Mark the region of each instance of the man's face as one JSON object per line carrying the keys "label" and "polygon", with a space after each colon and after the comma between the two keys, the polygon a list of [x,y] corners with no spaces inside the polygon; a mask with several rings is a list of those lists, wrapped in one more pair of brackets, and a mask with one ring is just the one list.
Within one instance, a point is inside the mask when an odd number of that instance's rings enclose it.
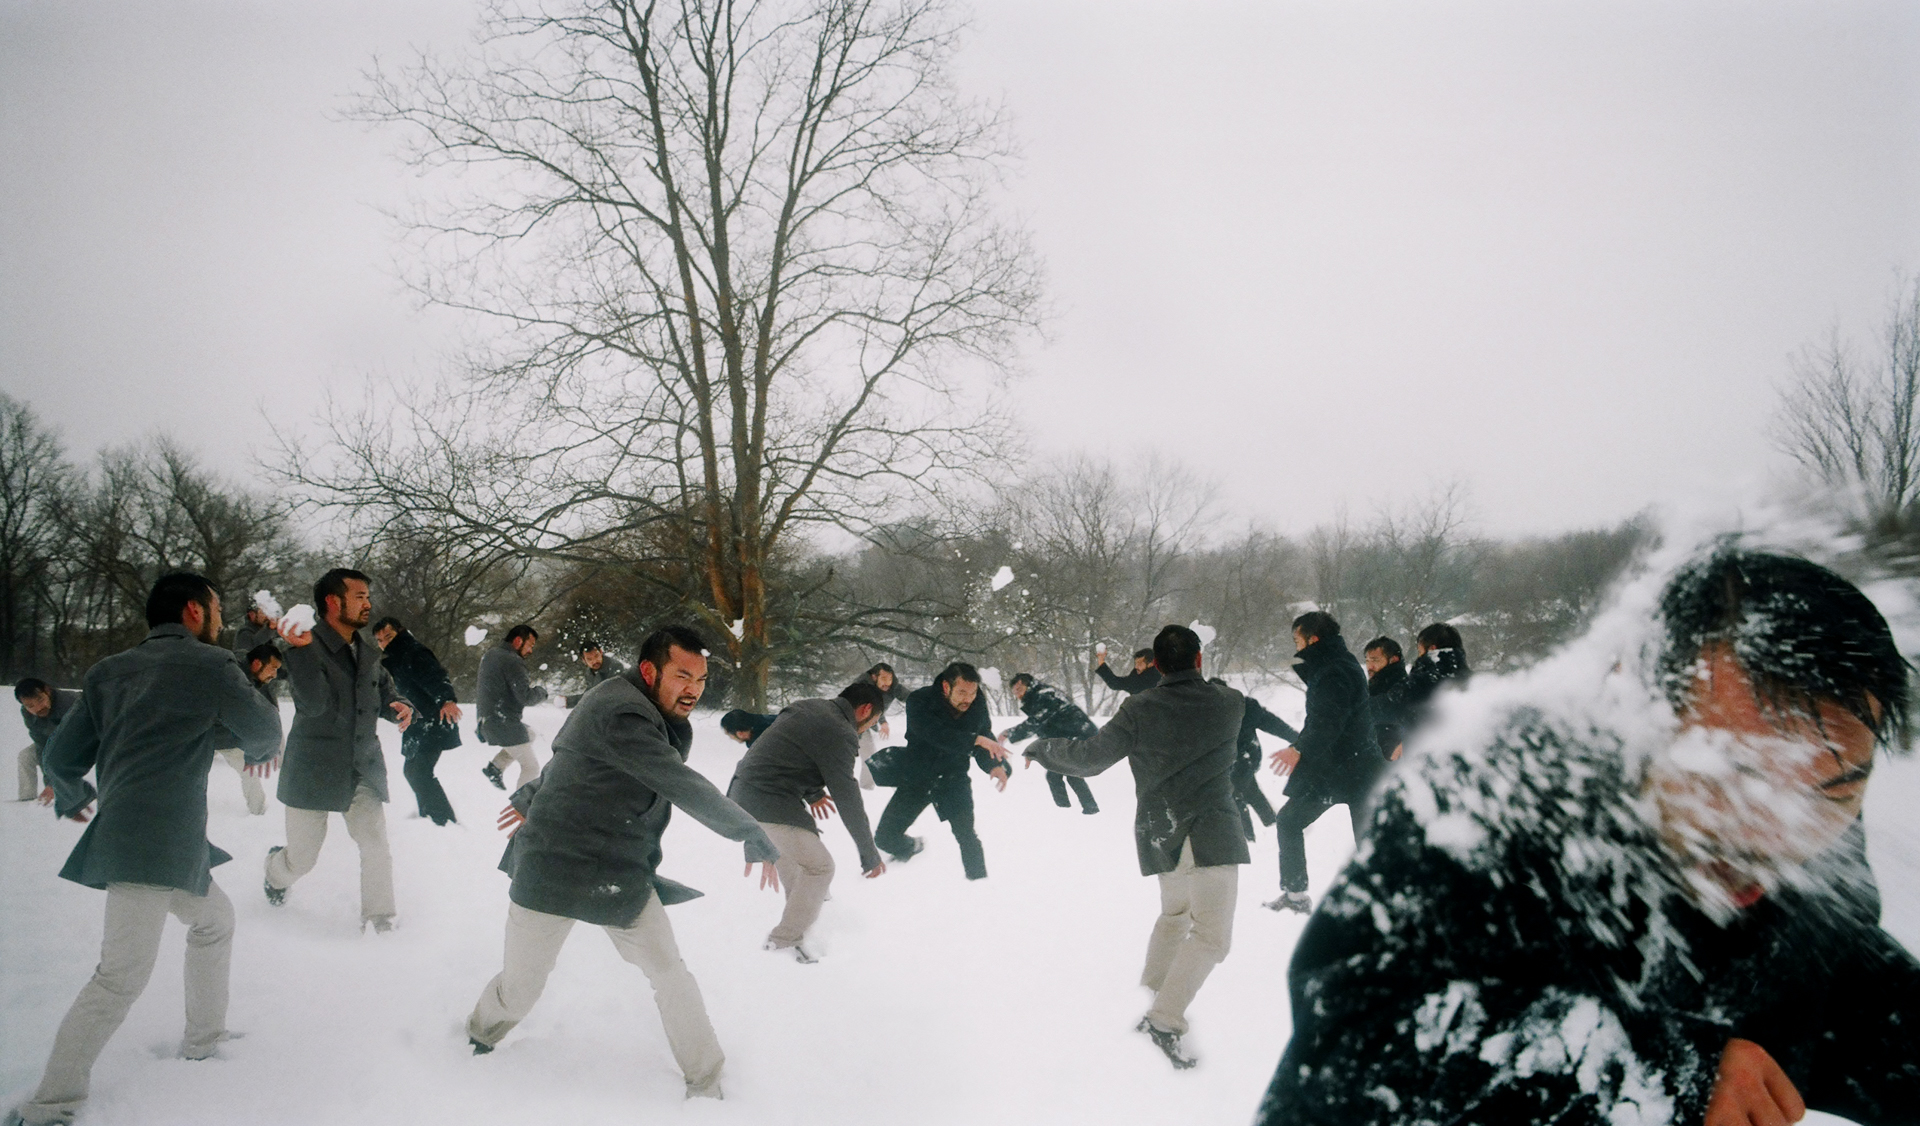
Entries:
{"label": "man's face", "polygon": [[1874,760],[1875,736],[1870,727],[1836,702],[1817,701],[1818,720],[1762,706],[1751,680],[1726,645],[1714,645],[1703,652],[1695,686],[1674,744],[1649,765],[1649,784],[1658,812],[1661,838],[1696,883],[1721,894],[1736,907],[1744,907],[1838,841],[1859,815]]}
{"label": "man's face", "polygon": [[30,714],[38,718],[45,718],[50,714],[52,707],[52,696],[50,691],[43,690],[26,697],[20,701],[22,707]]}
{"label": "man's face", "polygon": [[388,626],[375,631],[373,636],[376,643],[382,650],[386,649],[397,635],[398,631],[392,627]]}
{"label": "man's face", "polygon": [[1029,686],[1025,681],[1014,681],[1009,685],[1008,689],[1010,693],[1016,701],[1023,700]]}
{"label": "man's face", "polygon": [[255,628],[259,628],[267,625],[269,620],[266,614],[256,606],[249,605],[245,614],[245,619],[249,625]]}
{"label": "man's face", "polygon": [[743,744],[748,742],[750,735],[748,730],[743,729],[739,730],[733,730],[726,733],[732,739]]}
{"label": "man's face", "polygon": [[282,663],[276,658],[263,663],[259,661],[249,661],[249,667],[256,681],[262,684],[268,683],[275,679]]}
{"label": "man's face", "polygon": [[1370,676],[1378,673],[1392,663],[1397,663],[1399,658],[1390,656],[1384,649],[1370,649],[1363,654],[1363,665]]}
{"label": "man's face", "polygon": [[370,622],[372,606],[368,583],[354,579],[345,579],[345,596],[327,595],[327,603],[334,623],[349,630],[364,628]]}
{"label": "man's face", "polygon": [[213,592],[206,603],[189,603],[183,615],[182,624],[187,626],[197,639],[207,644],[217,644],[223,625],[219,595]]}
{"label": "man's face", "polygon": [[869,705],[859,705],[855,710],[856,730],[863,734],[878,724],[882,718],[882,713],[878,710]]}
{"label": "man's face", "polygon": [[509,643],[510,648],[524,658],[531,656],[537,645],[537,638],[529,635],[513,639]]}
{"label": "man's face", "polygon": [[973,704],[978,695],[980,683],[957,678],[943,685],[942,694],[955,712],[964,712]]}
{"label": "man's face", "polygon": [[641,677],[653,691],[655,702],[664,713],[685,719],[697,704],[704,691],[707,678],[707,658],[702,654],[688,651],[676,645],[670,649],[665,666],[656,667],[650,662],[641,662]]}
{"label": "man's face", "polygon": [[890,671],[882,669],[875,672],[871,678],[873,684],[884,692],[890,691],[894,683],[894,674]]}
{"label": "man's face", "polygon": [[605,657],[601,649],[595,648],[584,651],[581,655],[581,660],[590,670],[597,671],[601,668]]}
{"label": "man's face", "polygon": [[1133,669],[1136,674],[1145,672],[1150,667],[1151,663],[1148,659],[1138,656],[1133,657]]}
{"label": "man's face", "polygon": [[1314,639],[1310,638],[1304,634],[1298,629],[1293,629],[1293,636],[1296,648],[1296,652],[1302,651],[1311,645]]}

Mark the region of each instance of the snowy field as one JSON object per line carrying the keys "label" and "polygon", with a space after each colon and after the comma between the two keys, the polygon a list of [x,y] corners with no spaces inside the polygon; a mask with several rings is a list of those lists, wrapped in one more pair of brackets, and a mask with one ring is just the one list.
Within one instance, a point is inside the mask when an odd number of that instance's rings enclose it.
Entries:
{"label": "snowy field", "polygon": [[[740,849],[680,815],[667,835],[664,873],[708,893],[670,914],[728,1057],[725,1103],[685,1102],[643,975],[621,962],[597,927],[576,927],[540,1006],[490,1057],[470,1056],[461,1023],[500,961],[508,879],[495,869],[504,840],[492,823],[505,798],[478,774],[487,754],[474,741],[442,758],[440,772],[463,823],[443,830],[413,815],[392,727],[382,725],[396,800],[388,808],[402,925],[390,936],[357,932],[357,853],[336,818],[318,866],[276,911],[260,894],[262,855],[285,838],[280,805],[248,818],[235,774],[217,761],[210,780],[210,838],[238,858],[214,873],[237,906],[230,1026],[246,1034],[206,1064],[172,1059],[181,1031],[183,927],[171,922],[153,981],[98,1064],[85,1124],[614,1122],[793,1123],[1247,1123],[1289,1034],[1285,966],[1305,920],[1260,909],[1278,885],[1273,834],[1264,829],[1242,881],[1233,952],[1193,1004],[1190,1045],[1203,1061],[1193,1072],[1176,1073],[1133,1027],[1149,1001],[1135,979],[1157,903],[1155,880],[1139,877],[1133,853],[1131,779],[1123,765],[1091,782],[1104,811],[1094,818],[1053,807],[1040,770],[1018,771],[1005,794],[976,777],[975,794],[991,878],[965,882],[951,835],[927,812],[913,831],[928,838],[927,852],[874,881],[859,880],[854,850],[836,819],[824,836],[841,869],[815,937],[825,960],[807,967],[759,948],[781,905],[741,875]],[[81,828],[29,803],[0,805],[1,1088],[9,1106],[31,1093],[59,1020],[96,962],[104,896],[55,876]],[[1885,761],[1875,775],[1866,816],[1889,929],[1916,950],[1920,936],[1920,761]],[[1345,817],[1336,810],[1308,833],[1313,888],[1323,892],[1353,846]],[[740,749],[700,712],[692,765],[724,787]],[[528,712],[543,759],[565,712],[541,707]],[[1300,696],[1270,691],[1264,700],[1292,722],[1300,720]]]}

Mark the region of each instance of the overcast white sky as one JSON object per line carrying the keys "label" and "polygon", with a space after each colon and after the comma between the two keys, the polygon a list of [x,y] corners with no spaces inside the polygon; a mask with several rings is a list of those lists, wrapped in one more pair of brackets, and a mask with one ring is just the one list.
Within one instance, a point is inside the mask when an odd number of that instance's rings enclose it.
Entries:
{"label": "overcast white sky", "polygon": [[[1864,336],[1876,325],[1898,271],[1920,269],[1920,11],[1913,2],[1697,3],[1146,3],[985,0],[960,63],[969,90],[1005,99],[1025,153],[1011,195],[1045,253],[1057,315],[1017,389],[1037,447],[1129,454],[1151,444],[1221,481],[1237,514],[1299,532],[1345,505],[1357,514],[1454,478],[1469,485],[1482,529],[1505,534],[1612,522],[1651,503],[1741,487],[1777,463],[1763,432],[1788,353],[1837,323]],[[324,387],[434,369],[446,327],[416,311],[395,280],[393,232],[377,211],[408,188],[386,137],[331,119],[372,55],[462,43],[477,5],[453,0],[314,3],[0,2],[0,388],[31,401],[82,452],[164,428],[234,472],[248,472],[258,404],[295,417],[313,410]]]}

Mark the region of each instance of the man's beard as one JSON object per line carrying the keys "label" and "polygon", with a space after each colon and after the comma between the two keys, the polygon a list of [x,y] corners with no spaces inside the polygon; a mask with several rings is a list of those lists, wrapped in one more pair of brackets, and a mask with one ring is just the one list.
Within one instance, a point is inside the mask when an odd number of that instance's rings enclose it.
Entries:
{"label": "man's beard", "polygon": [[341,623],[353,629],[363,628],[369,623],[371,616],[371,608],[367,607],[356,617],[351,617],[345,611],[341,614],[340,619]]}
{"label": "man's beard", "polygon": [[218,631],[210,613],[203,618],[201,625],[194,635],[198,641],[211,645],[218,645]]}

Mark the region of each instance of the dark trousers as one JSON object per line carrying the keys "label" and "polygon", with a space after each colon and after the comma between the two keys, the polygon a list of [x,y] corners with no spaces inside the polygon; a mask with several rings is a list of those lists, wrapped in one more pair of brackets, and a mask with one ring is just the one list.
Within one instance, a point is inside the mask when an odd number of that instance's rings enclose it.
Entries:
{"label": "dark trousers", "polygon": [[1254,818],[1258,818],[1260,824],[1270,826],[1276,823],[1276,813],[1259,787],[1255,774],[1257,763],[1244,767],[1236,765],[1231,776],[1244,834],[1248,842],[1255,839]]}
{"label": "dark trousers", "polygon": [[981,879],[987,876],[983,848],[974,828],[974,812],[970,779],[963,775],[958,777],[910,779],[897,787],[881,816],[874,833],[874,840],[878,847],[894,855],[906,855],[912,851],[912,843],[906,832],[928,806],[932,805],[940,819],[946,821],[958,844],[967,879]]}
{"label": "dark trousers", "polygon": [[1304,831],[1335,804],[1347,804],[1356,842],[1361,838],[1363,802],[1359,797],[1349,800],[1329,795],[1291,797],[1276,815],[1275,822],[1278,838],[1281,887],[1283,891],[1304,893],[1308,890],[1309,882],[1304,844]]}
{"label": "dark trousers", "polygon": [[442,751],[413,751],[405,755],[403,773],[415,795],[420,815],[431,819],[438,825],[444,825],[457,819],[442,786],[434,773]]}
{"label": "dark trousers", "polygon": [[1065,776],[1052,771],[1046,771],[1046,780],[1056,805],[1065,808],[1070,808],[1071,804],[1068,794],[1068,787],[1078,796],[1082,809],[1090,812],[1098,811],[1098,806],[1085,779],[1075,776]]}

